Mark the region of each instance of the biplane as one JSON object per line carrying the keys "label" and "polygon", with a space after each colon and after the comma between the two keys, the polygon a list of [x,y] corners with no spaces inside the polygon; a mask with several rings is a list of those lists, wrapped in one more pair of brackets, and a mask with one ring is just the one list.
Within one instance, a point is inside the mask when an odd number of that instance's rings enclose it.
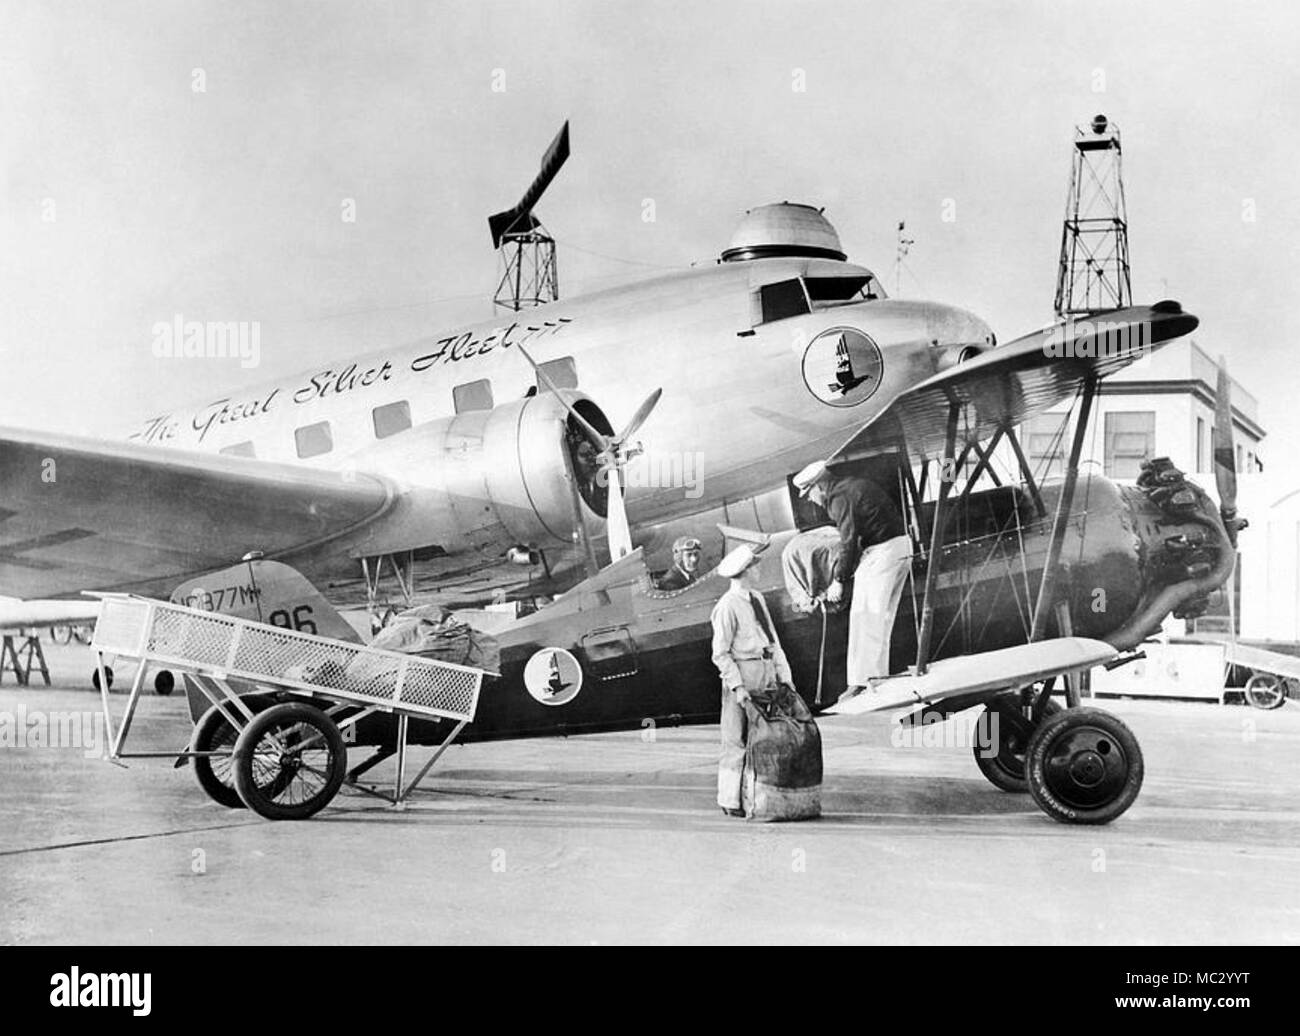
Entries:
{"label": "biplane", "polygon": [[[702,633],[719,581],[711,577],[671,596],[653,590],[649,574],[672,538],[723,524],[778,543],[819,522],[790,491],[790,476],[818,458],[840,471],[869,470],[894,485],[913,540],[913,592],[900,612],[893,641],[896,678],[844,711],[911,704],[913,722],[979,705],[1005,715],[1005,750],[980,768],[999,787],[1028,790],[1057,819],[1099,823],[1123,812],[1141,784],[1141,750],[1121,722],[1080,704],[1089,667],[1122,662],[1167,614],[1192,614],[1231,573],[1238,520],[1222,485],[1223,512],[1167,462],[1152,459],[1135,487],[1078,471],[1084,432],[1102,379],[1198,325],[1175,301],[1106,312],[1000,344],[985,321],[958,306],[889,298],[871,270],[850,262],[820,209],[786,202],[749,211],[716,263],[538,307],[337,362],[149,416],[123,441],[0,429],[0,591],[26,598],[0,608],[0,625],[35,625],[56,600],[92,591],[161,598],[246,554],[291,566],[323,593],[265,610],[293,633],[322,637],[318,612],[363,603],[374,613],[397,595],[544,602],[502,631],[502,661],[462,739],[554,734],[717,717],[717,686]],[[843,615],[808,621],[776,578],[769,583],[782,634],[817,705],[842,691]],[[1077,416],[1062,480],[1036,479],[1015,431],[1022,421],[1072,399]],[[370,714],[352,730],[381,756],[439,723]],[[685,487],[680,478],[638,478],[652,459],[707,458],[708,472]],[[559,166],[550,160],[508,219],[531,227],[533,206]],[[1215,456],[1221,474],[1232,467],[1229,414]],[[57,614],[68,623],[102,607],[59,600]],[[240,592],[216,611],[263,608]],[[1013,457],[1018,477],[1001,481],[998,452]],[[705,561],[716,564],[727,544],[720,536],[707,543]],[[155,689],[171,690],[172,671],[156,667]],[[644,426],[656,449],[645,452],[635,437]],[[546,676],[536,695],[525,673]]]}

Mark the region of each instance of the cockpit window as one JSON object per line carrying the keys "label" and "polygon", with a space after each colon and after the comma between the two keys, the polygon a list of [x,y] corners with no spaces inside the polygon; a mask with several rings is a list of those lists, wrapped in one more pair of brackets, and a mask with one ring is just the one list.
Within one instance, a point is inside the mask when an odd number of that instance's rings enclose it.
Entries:
{"label": "cockpit window", "polygon": [[867,274],[857,275],[826,277],[809,277],[804,279],[809,298],[814,304],[820,302],[843,302],[875,299],[884,296],[873,276]]}
{"label": "cockpit window", "polygon": [[761,286],[759,290],[761,309],[761,323],[768,323],[810,313],[812,307],[800,277],[788,280]]}

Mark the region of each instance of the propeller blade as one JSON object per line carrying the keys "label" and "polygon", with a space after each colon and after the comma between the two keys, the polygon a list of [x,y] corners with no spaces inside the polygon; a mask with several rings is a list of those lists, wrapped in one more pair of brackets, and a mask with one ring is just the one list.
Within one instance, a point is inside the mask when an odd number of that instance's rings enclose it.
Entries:
{"label": "propeller blade", "polygon": [[513,347],[518,349],[533,369],[538,378],[560,401],[570,416],[583,430],[588,439],[602,453],[610,448],[611,441],[582,416],[556,385],[545,371],[524,348],[521,344],[514,343]]}
{"label": "propeller blade", "polygon": [[615,436],[614,442],[621,445],[627,441],[641,426],[657,404],[662,395],[662,388],[657,388],[647,397],[622,431]]}
{"label": "propeller blade", "polygon": [[607,533],[611,559],[611,563],[617,561],[631,553],[633,549],[630,530],[625,506],[621,476],[617,466],[607,467],[609,481],[607,511]]}
{"label": "propeller blade", "polygon": [[1213,431],[1215,476],[1221,511],[1226,525],[1236,518],[1237,484],[1237,474],[1235,454],[1235,439],[1232,416],[1231,395],[1231,385],[1225,361],[1220,358],[1216,389],[1215,422]]}

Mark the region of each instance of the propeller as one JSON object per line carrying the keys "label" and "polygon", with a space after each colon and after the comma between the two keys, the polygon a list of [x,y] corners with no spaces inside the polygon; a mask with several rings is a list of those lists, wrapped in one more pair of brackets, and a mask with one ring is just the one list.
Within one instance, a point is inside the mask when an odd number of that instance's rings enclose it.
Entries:
{"label": "propeller", "polygon": [[[596,461],[609,486],[607,505],[607,527],[611,561],[616,561],[632,552],[631,534],[626,512],[621,471],[628,461],[642,452],[640,443],[630,443],[631,438],[650,415],[662,396],[662,388],[656,388],[642,403],[621,431],[611,437],[604,434],[583,417],[556,385],[542,366],[517,342],[515,346],[534,370],[538,378],[557,398],[597,452]],[[576,517],[581,521],[580,509]]]}
{"label": "propeller", "polygon": [[1213,451],[1216,485],[1220,503],[1221,518],[1233,547],[1237,545],[1237,533],[1249,524],[1237,515],[1237,476],[1235,446],[1231,400],[1231,383],[1225,362],[1221,356],[1218,371],[1216,387],[1215,422],[1213,430],[1214,447]]}

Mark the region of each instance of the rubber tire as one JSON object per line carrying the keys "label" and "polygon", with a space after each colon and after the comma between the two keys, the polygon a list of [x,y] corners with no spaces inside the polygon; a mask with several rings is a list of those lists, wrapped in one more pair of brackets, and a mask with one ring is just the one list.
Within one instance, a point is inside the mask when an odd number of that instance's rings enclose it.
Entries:
{"label": "rubber tire", "polygon": [[[1288,693],[1286,680],[1267,673],[1254,673],[1248,680],[1243,690],[1243,694],[1247,703],[1254,708],[1266,711],[1270,711],[1281,707],[1285,704]],[[1276,699],[1254,697],[1257,693],[1254,686],[1258,682],[1265,683],[1271,679],[1273,689],[1280,689],[1280,693]]]}
{"label": "rubber tire", "polygon": [[[275,820],[306,820],[325,807],[332,800],[342,784],[347,772],[346,746],[336,725],[321,710],[303,702],[289,702],[274,706],[255,715],[236,742],[234,757],[234,782],[240,797],[246,806],[265,818]],[[310,725],[323,735],[329,754],[325,785],[306,801],[295,803],[279,803],[256,782],[253,769],[254,750],[268,731],[301,723]],[[282,790],[278,776],[271,785]]]}
{"label": "rubber tire", "polygon": [[[1028,749],[1028,742],[1022,751],[1014,754],[1013,758],[1018,758],[1020,764],[1013,771],[1001,752],[997,756],[987,757],[983,754],[981,745],[977,742],[971,746],[977,767],[987,780],[1000,790],[1010,793],[1024,794],[1029,792],[1028,783],[1024,775],[1024,759]],[[1045,710],[1043,722],[1063,711],[1063,707],[1055,699],[1049,698]],[[1000,711],[987,705],[982,712],[991,713]],[[1001,732],[1003,721],[999,720],[999,734]]]}
{"label": "rubber tire", "polygon": [[[113,670],[111,666],[105,666],[104,669],[109,691],[113,687],[114,678]],[[92,671],[92,685],[96,691],[100,691],[100,685],[99,672],[98,667]]]}
{"label": "rubber tire", "polygon": [[[213,704],[197,721],[191,739],[191,751],[210,751],[223,745],[235,746],[238,735],[224,715]],[[211,758],[196,757],[192,760],[196,779],[206,794],[217,803],[230,809],[242,809],[246,806],[234,785],[232,775],[228,783],[214,772]],[[231,768],[233,773],[233,754]]]}
{"label": "rubber tire", "polygon": [[[1076,707],[1065,710],[1045,721],[1034,734],[1029,744],[1026,762],[1026,773],[1030,793],[1037,805],[1052,819],[1069,824],[1104,824],[1113,821],[1130,807],[1140,791],[1144,774],[1144,764],[1140,745],[1129,727],[1113,714],[1094,707]],[[1062,741],[1076,733],[1080,728],[1092,728],[1101,735],[1098,744],[1107,744],[1110,751],[1102,750],[1107,758],[1117,750],[1126,768],[1118,791],[1109,800],[1090,806],[1071,803],[1048,784],[1049,762]]]}
{"label": "rubber tire", "polygon": [[155,693],[160,696],[167,696],[171,695],[175,688],[175,676],[171,671],[164,669],[158,671],[155,675],[153,684]]}

